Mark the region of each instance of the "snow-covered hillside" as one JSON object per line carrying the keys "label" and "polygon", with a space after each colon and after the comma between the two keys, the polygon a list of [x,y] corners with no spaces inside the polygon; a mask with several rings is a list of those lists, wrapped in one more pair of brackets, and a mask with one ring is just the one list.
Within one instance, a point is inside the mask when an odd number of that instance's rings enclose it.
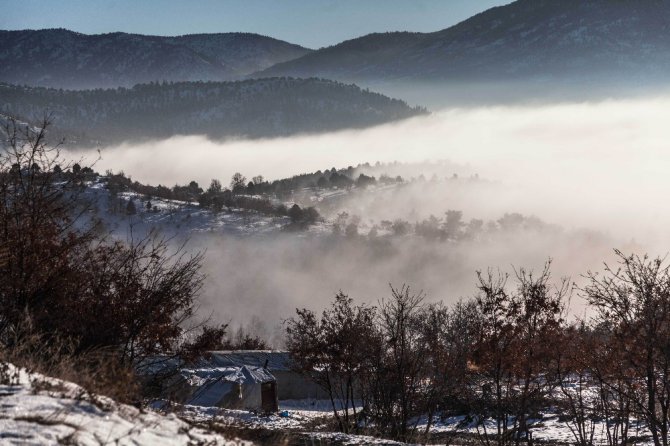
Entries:
{"label": "snow-covered hillside", "polygon": [[15,445],[101,445],[105,444],[124,445],[188,446],[203,445],[241,445],[250,443],[237,440],[228,440],[219,435],[192,426],[173,415],[165,416],[155,412],[117,403],[109,398],[91,395],[77,385],[26,371],[9,364],[2,364],[4,378],[0,387],[0,443]]}
{"label": "snow-covered hillside", "polygon": [[[115,196],[111,196],[103,177],[95,182],[89,183],[82,198],[90,202],[95,214],[111,231],[121,237],[125,237],[130,227],[135,235],[145,234],[152,230],[156,230],[166,236],[185,235],[196,233],[210,233],[240,236],[270,234],[281,231],[290,221],[289,217],[267,216],[257,212],[240,209],[231,209],[224,212],[215,212],[201,207],[196,203],[150,197],[131,191],[122,192]],[[137,210],[132,215],[127,214],[127,206],[131,201]],[[147,203],[152,207],[147,210]]]}

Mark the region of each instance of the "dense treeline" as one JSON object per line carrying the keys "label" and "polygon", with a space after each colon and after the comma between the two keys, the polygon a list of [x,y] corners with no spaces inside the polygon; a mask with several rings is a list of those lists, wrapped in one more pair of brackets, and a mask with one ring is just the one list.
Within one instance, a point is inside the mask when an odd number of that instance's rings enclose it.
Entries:
{"label": "dense treeline", "polygon": [[[198,204],[204,208],[219,212],[225,207],[229,209],[234,208],[255,211],[268,216],[289,216],[294,223],[313,224],[321,219],[318,211],[312,206],[301,207],[297,204],[288,207],[280,201],[293,199],[296,192],[309,189],[315,191],[333,189],[365,188],[371,185],[403,184],[403,177],[391,178],[383,173],[378,180],[359,171],[364,165],[342,169],[333,168],[271,181],[267,181],[260,175],[252,177],[250,181],[240,173],[235,173],[231,179],[228,187],[224,186],[220,180],[213,179],[205,191],[195,180],[186,185],[175,185],[171,188],[163,185],[153,186],[134,181],[122,172],[116,173],[108,171],[102,179],[110,193],[114,196],[121,192],[131,191],[146,196],[149,204],[152,197],[168,200],[175,200]],[[84,168],[84,173],[94,173],[90,168]]]}
{"label": "dense treeline", "polygon": [[[171,188],[163,185],[153,186],[133,181],[122,172],[115,174],[108,170],[103,180],[113,195],[126,191],[132,191],[147,197],[147,206],[151,205],[151,197],[197,203],[202,207],[219,213],[224,208],[250,210],[269,216],[289,216],[293,222],[300,222],[310,225],[322,219],[315,207],[309,206],[301,208],[297,203],[289,208],[280,201],[296,199],[296,195],[304,192],[321,193],[330,190],[364,189],[370,186],[405,185],[427,180],[420,178],[403,179],[400,175],[393,178],[382,172],[378,178],[361,172],[375,170],[383,172],[387,166],[380,164],[374,167],[367,164],[338,169],[333,168],[271,181],[267,181],[260,175],[249,180],[240,173],[234,173],[227,188],[218,180],[214,179],[205,191],[195,180],[186,185],[175,185]],[[361,217],[344,211],[337,214],[333,219],[332,231],[334,235],[353,237],[368,235],[373,238],[379,235],[403,236],[412,234],[430,240],[447,241],[476,240],[496,232],[531,231],[560,231],[559,227],[548,224],[536,217],[513,213],[507,213],[495,221],[486,221],[479,219],[464,220],[462,211],[448,209],[442,218],[431,215],[427,218],[413,222],[401,219],[378,221],[365,233],[360,233]],[[467,181],[479,181],[476,176]],[[452,181],[459,179],[451,177]]]}
{"label": "dense treeline", "polygon": [[88,144],[92,142],[110,143],[140,139],[165,138],[176,135],[203,134],[216,139],[235,136],[256,137],[270,137],[306,132],[317,132],[348,128],[361,128],[427,113],[424,109],[409,107],[405,102],[367,91],[356,86],[318,79],[269,78],[231,82],[184,82],[139,84],[131,88],[80,90],[70,90],[0,85],[0,112],[31,122],[46,110],[52,112],[58,134],[70,134],[72,142]]}
{"label": "dense treeline", "polygon": [[[307,207],[301,208],[297,203],[289,207],[280,202],[276,202],[265,196],[258,196],[256,188],[266,190],[269,183],[265,182],[261,176],[257,176],[247,184],[244,176],[238,173],[233,176],[231,180],[230,188],[224,188],[219,180],[214,179],[207,190],[203,190],[195,180],[184,186],[176,185],[171,188],[160,185],[156,186],[146,185],[133,181],[122,173],[114,174],[109,171],[103,179],[113,198],[120,192],[131,191],[147,196],[147,210],[152,211],[151,198],[155,197],[167,200],[178,200],[188,202],[197,202],[201,207],[220,213],[224,208],[254,211],[267,216],[289,217],[293,227],[304,227],[314,224],[322,218],[314,207]],[[136,214],[136,207],[133,201],[129,201],[125,211],[130,214]]]}
{"label": "dense treeline", "polygon": [[453,241],[476,240],[499,233],[511,233],[521,231],[529,233],[550,232],[558,232],[562,230],[559,226],[548,224],[534,216],[525,216],[519,213],[506,213],[495,221],[491,220],[486,222],[481,219],[471,219],[466,222],[463,218],[463,212],[456,210],[447,210],[443,218],[432,215],[425,219],[412,223],[404,219],[384,220],[372,226],[366,235],[359,232],[361,217],[344,212],[339,213],[334,220],[332,230],[334,235],[356,238],[365,235],[372,239],[384,234],[388,236],[396,236],[415,235],[430,241]]}
{"label": "dense treeline", "polygon": [[431,424],[441,417],[465,416],[463,424],[476,427],[474,438],[486,445],[534,444],[534,432],[542,426],[542,413],[550,411],[573,432],[572,443],[582,446],[631,444],[642,441],[667,446],[670,415],[670,268],[663,260],[617,253],[619,263],[600,273],[588,273],[586,286],[576,290],[590,305],[594,318],[569,322],[566,318],[568,302],[575,289],[567,279],[553,283],[550,274],[550,262],[538,273],[519,268],[512,276],[492,271],[478,273],[476,298],[450,306],[425,303],[422,293],[412,293],[408,287],[392,288],[391,297],[374,306],[355,305],[352,299],[340,293],[321,316],[304,308],[287,321],[287,343],[297,370],[312,377],[330,394],[340,430],[366,432],[406,441],[429,440]]}

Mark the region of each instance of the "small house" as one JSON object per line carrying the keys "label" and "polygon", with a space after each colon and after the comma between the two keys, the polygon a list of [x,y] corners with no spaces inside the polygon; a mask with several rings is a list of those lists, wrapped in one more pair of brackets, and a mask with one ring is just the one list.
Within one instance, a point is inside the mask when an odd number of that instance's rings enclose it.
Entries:
{"label": "small house", "polygon": [[213,351],[209,353],[209,359],[205,361],[212,367],[235,367],[246,366],[266,368],[276,378],[279,400],[327,399],[328,395],[321,387],[312,380],[293,369],[289,353],[285,351],[265,350],[258,351],[252,350],[241,350],[239,351]]}
{"label": "small house", "polygon": [[312,380],[293,369],[289,353],[284,351],[213,351],[192,364],[183,364],[178,358],[158,357],[148,359],[137,368],[148,380],[160,376],[160,392],[164,398],[184,404],[272,412],[277,410],[279,400],[311,400],[328,398],[326,392]]}
{"label": "small house", "polygon": [[275,378],[268,370],[261,367],[244,366],[230,367],[206,367],[180,369],[170,386],[173,390],[173,398],[185,404],[199,406],[260,411],[267,413],[278,411],[277,383]]}

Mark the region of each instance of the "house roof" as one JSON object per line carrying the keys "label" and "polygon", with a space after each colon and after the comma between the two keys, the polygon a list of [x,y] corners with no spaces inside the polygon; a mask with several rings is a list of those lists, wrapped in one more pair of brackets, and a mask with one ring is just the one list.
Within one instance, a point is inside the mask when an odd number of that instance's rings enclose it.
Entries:
{"label": "house roof", "polygon": [[206,364],[216,367],[239,367],[243,366],[260,367],[265,367],[267,361],[267,368],[270,372],[275,371],[286,371],[290,370],[290,357],[288,352],[284,351],[276,351],[270,350],[260,351],[242,350],[240,351],[216,351],[210,352],[211,358],[200,361]]}
{"label": "house roof", "polygon": [[276,382],[275,376],[262,367],[241,366],[243,367],[184,368],[180,370],[180,374],[190,387],[195,389],[187,400],[187,404],[192,405],[209,407],[230,404],[237,405],[242,404],[243,407],[258,407],[262,402],[259,386],[264,383]]}
{"label": "house roof", "polygon": [[[202,358],[193,365],[185,368],[190,369],[210,369],[237,368],[245,366],[252,368],[261,368],[265,367],[267,362],[267,370],[271,372],[276,371],[290,371],[290,357],[288,352],[284,351],[265,350],[261,351],[249,350],[241,350],[239,351],[215,351],[209,352],[208,358]],[[146,359],[139,367],[142,373],[150,374],[160,372],[167,369],[176,369],[180,368],[182,364],[179,359],[156,356],[156,357]]]}
{"label": "house roof", "polygon": [[212,381],[223,381],[239,383],[263,383],[276,381],[275,377],[267,370],[261,367],[241,366],[243,367],[227,367],[191,368],[181,369],[180,374],[192,385],[202,386],[202,385]]}

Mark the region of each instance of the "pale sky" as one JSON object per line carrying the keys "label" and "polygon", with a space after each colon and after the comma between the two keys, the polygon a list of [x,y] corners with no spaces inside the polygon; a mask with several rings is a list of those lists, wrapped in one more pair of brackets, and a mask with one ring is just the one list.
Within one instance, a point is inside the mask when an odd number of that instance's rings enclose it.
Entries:
{"label": "pale sky", "polygon": [[266,35],[313,48],[326,46],[373,32],[398,31],[412,31],[429,32],[446,28],[484,10],[511,2],[511,0],[0,0],[0,29],[10,30],[23,29],[64,28],[88,34],[94,34],[118,31],[143,34],[164,35],[229,32],[251,32]]}

